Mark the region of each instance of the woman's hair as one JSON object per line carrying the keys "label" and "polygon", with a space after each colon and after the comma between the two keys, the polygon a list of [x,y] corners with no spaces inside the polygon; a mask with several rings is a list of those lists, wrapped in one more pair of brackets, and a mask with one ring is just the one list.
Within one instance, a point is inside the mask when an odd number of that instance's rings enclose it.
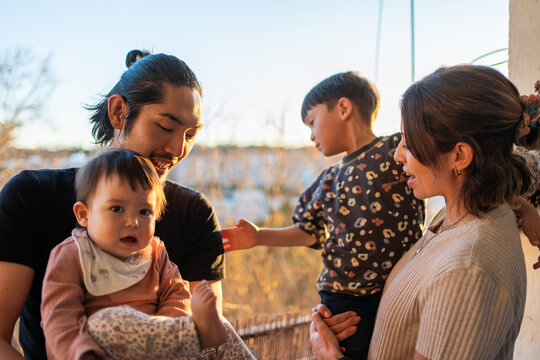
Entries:
{"label": "woman's hair", "polygon": [[144,189],[154,192],[156,196],[156,202],[154,212],[156,220],[159,219],[165,209],[166,201],[163,189],[163,185],[155,171],[154,167],[149,160],[129,150],[121,149],[116,149],[112,150],[105,150],[91,160],[77,171],[75,181],[75,189],[77,201],[86,202],[95,192],[100,179],[104,178],[108,178],[114,174],[131,187],[135,191],[138,185]]}
{"label": "woman's hair", "polygon": [[[459,65],[452,67],[443,67],[410,86],[404,94],[401,101],[401,108],[405,141],[413,156],[421,163],[432,168],[437,173],[440,168],[439,158],[453,149],[457,142],[466,142],[474,149],[474,158],[468,169],[468,176],[458,194],[458,199],[468,212],[480,216],[501,203],[512,203],[515,197],[528,191],[532,181],[530,171],[524,159],[513,151],[518,127],[521,125],[525,108],[516,87],[502,74],[490,67],[467,65]],[[538,132],[532,129],[526,140],[528,148],[538,148]]]}
{"label": "woman's hair", "polygon": [[108,112],[108,99],[113,95],[118,94],[127,102],[128,110],[126,115],[124,131],[129,133],[143,105],[162,102],[165,94],[164,88],[165,84],[176,86],[186,86],[192,89],[196,89],[202,96],[202,89],[194,73],[183,61],[172,55],[160,54],[151,54],[147,51],[133,50],[127,54],[126,61],[127,70],[122,75],[118,82],[107,95],[103,96],[101,100],[95,105],[90,105],[85,108],[92,111],[90,121],[92,125],[92,134],[97,144],[105,145],[111,140],[114,133],[114,129],[111,124]]}
{"label": "woman's hair", "polygon": [[375,86],[365,78],[356,72],[346,72],[333,75],[322,81],[311,89],[305,97],[301,109],[301,117],[304,122],[308,111],[315,106],[319,104],[325,104],[329,110],[333,109],[339,99],[343,97],[349,99],[354,105],[367,125],[371,126],[373,121],[377,114],[379,107],[379,93]]}

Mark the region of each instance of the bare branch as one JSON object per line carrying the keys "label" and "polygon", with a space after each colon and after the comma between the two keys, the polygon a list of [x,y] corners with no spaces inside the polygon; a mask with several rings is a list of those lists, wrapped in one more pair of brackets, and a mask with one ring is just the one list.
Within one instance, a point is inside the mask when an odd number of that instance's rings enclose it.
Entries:
{"label": "bare branch", "polygon": [[42,59],[36,59],[29,49],[18,48],[13,50],[7,50],[0,55],[0,124],[10,124],[14,126],[11,131],[25,123],[34,120],[38,118],[45,103],[47,97],[55,85],[55,81],[50,68],[50,55]]}
{"label": "bare branch", "polygon": [[[39,118],[51,92],[55,84],[55,80],[50,68],[50,55],[40,59],[36,58],[29,49],[17,48],[0,52],[0,160],[5,160],[7,150],[14,139],[15,130],[21,126]],[[17,171],[10,166],[4,167],[0,165],[0,187]]]}

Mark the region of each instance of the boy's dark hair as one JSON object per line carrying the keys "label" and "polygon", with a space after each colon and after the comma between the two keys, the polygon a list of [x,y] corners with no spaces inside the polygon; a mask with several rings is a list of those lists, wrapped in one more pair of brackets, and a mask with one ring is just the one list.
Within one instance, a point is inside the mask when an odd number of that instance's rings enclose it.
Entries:
{"label": "boy's dark hair", "polygon": [[[458,142],[466,142],[474,149],[474,158],[468,169],[468,175],[458,195],[460,203],[472,214],[479,216],[504,203],[512,203],[515,197],[526,192],[531,185],[531,175],[524,158],[513,152],[517,130],[521,123],[524,109],[518,90],[504,75],[490,67],[466,65],[459,65],[452,67],[443,67],[410,86],[403,95],[401,102],[404,138],[411,154],[420,162],[438,172],[440,167],[440,156],[452,150]],[[528,147],[538,148],[538,132],[531,132]]]}
{"label": "boy's dark hair", "polygon": [[121,149],[104,151],[92,159],[77,171],[75,181],[76,201],[86,202],[94,193],[98,183],[103,177],[107,178],[114,174],[118,175],[120,179],[128,183],[134,191],[139,184],[143,189],[153,191],[156,195],[156,202],[154,212],[157,221],[164,211],[166,203],[163,186],[150,161],[143,157],[129,150]]}
{"label": "boy's dark hair", "polygon": [[308,111],[313,107],[319,104],[325,104],[330,111],[340,98],[347,98],[353,103],[367,125],[371,126],[378,112],[380,101],[380,96],[378,91],[374,85],[365,78],[356,72],[345,72],[333,75],[322,81],[310,90],[304,99],[301,109],[302,120],[305,120]]}
{"label": "boy's dark hair", "polygon": [[108,99],[113,95],[117,94],[123,97],[128,106],[128,112],[125,121],[125,130],[128,134],[143,105],[162,102],[165,95],[164,88],[165,84],[176,86],[186,86],[192,89],[196,89],[202,97],[202,89],[194,73],[183,61],[172,55],[160,54],[151,54],[147,51],[133,50],[127,54],[126,61],[127,70],[122,75],[120,79],[113,89],[96,104],[86,106],[86,109],[92,111],[90,121],[92,125],[92,134],[97,144],[106,145],[112,138],[114,131],[108,113]]}

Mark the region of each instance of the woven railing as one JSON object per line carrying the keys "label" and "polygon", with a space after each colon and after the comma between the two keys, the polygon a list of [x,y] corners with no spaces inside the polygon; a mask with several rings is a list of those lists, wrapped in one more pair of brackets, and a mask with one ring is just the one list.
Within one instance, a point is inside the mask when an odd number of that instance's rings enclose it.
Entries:
{"label": "woven railing", "polygon": [[294,313],[283,315],[257,315],[249,318],[232,320],[231,323],[251,351],[258,360],[304,360],[313,359],[309,338],[309,328],[312,316],[308,313]]}

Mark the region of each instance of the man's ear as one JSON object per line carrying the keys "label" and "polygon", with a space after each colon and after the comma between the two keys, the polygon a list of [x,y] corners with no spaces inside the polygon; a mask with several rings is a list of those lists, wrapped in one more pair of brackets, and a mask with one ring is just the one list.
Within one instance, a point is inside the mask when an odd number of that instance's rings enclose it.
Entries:
{"label": "man's ear", "polygon": [[74,204],[73,209],[73,211],[76,217],[78,223],[83,227],[87,227],[88,225],[88,212],[89,214],[88,206],[84,202],[78,201]]}
{"label": "man's ear", "polygon": [[455,166],[456,170],[460,170],[463,171],[467,169],[470,165],[474,159],[475,154],[474,150],[471,145],[465,142],[459,142],[455,145],[454,150],[456,155],[455,160]]}
{"label": "man's ear", "polygon": [[353,106],[351,100],[345,97],[341,97],[338,101],[336,105],[338,108],[339,114],[342,120],[344,120],[348,119],[351,114],[353,110]]}
{"label": "man's ear", "polygon": [[110,122],[114,129],[121,130],[123,129],[124,123],[125,118],[128,112],[128,106],[126,101],[121,95],[115,94],[108,99],[108,113]]}

